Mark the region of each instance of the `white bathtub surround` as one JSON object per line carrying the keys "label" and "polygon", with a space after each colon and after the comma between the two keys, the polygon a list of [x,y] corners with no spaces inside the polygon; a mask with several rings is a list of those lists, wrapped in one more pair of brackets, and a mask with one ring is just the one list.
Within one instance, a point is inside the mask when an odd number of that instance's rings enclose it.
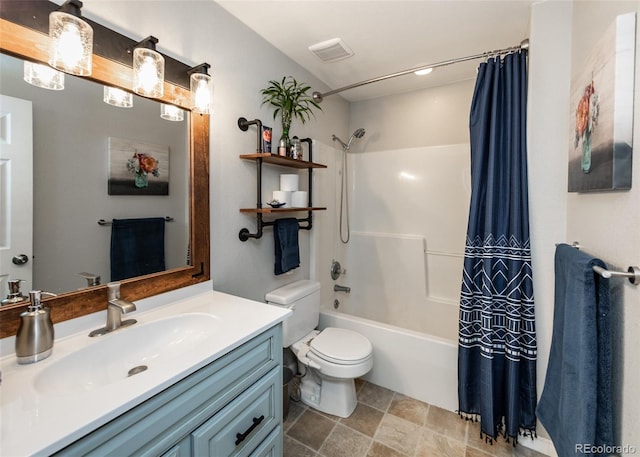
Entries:
{"label": "white bathtub surround", "polygon": [[[14,354],[0,359],[3,378],[0,388],[0,428],[0,455],[48,455],[62,448],[139,404],[281,321],[288,315],[288,311],[245,299],[210,290],[172,303],[131,314],[138,322],[133,326],[96,338],[88,337],[89,332],[106,322],[106,313],[96,313],[105,318],[88,326],[89,318],[82,322],[86,326],[75,334],[56,339],[52,356],[41,362],[28,365],[18,365]],[[206,337],[206,344],[195,345],[185,352],[163,351],[148,355],[149,369],[134,376],[115,380],[105,385],[83,383],[83,375],[73,381],[80,384],[77,389],[53,389],[46,379],[47,371],[62,367],[65,362],[78,357],[80,350],[88,350],[93,346],[100,348],[109,339],[113,340],[129,331],[144,332],[144,325],[163,326],[162,321],[177,318],[181,321],[201,318],[203,322],[211,321],[205,326],[198,324],[199,331],[188,336],[195,339],[201,334]],[[122,349],[122,357],[126,359],[127,351]],[[61,411],[65,412],[64,420],[60,420]],[[96,368],[89,364],[88,371]],[[180,345],[181,338],[173,343]],[[95,360],[97,367],[101,360]]]}
{"label": "white bathtub surround", "polygon": [[[343,257],[337,257],[347,272],[338,282],[351,288],[351,294],[333,294],[330,300],[325,296],[325,303],[330,303],[337,298],[345,312],[404,328],[453,340],[457,337],[457,319],[464,247],[470,192],[469,144],[455,144],[449,145],[366,152],[357,150],[349,155],[352,184],[350,205],[352,230],[349,244],[342,246]],[[329,263],[317,268],[328,268]]]}
{"label": "white bathtub surround", "polygon": [[422,333],[454,341],[457,335],[458,296],[460,287],[462,256],[458,254],[427,250],[427,240],[421,235],[414,235],[352,231],[350,242],[346,249],[347,254],[344,264],[348,273],[337,282],[351,287],[351,294],[335,294],[341,303],[339,310],[346,313]]}

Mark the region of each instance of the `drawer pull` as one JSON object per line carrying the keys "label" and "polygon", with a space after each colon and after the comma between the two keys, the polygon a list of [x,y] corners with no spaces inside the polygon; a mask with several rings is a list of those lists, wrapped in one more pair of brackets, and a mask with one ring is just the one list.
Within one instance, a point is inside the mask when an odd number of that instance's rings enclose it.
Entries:
{"label": "drawer pull", "polygon": [[236,438],[235,444],[236,446],[240,444],[264,419],[264,415],[262,415],[258,418],[254,417],[253,420],[253,424],[243,433],[237,433],[236,436],[237,440]]}

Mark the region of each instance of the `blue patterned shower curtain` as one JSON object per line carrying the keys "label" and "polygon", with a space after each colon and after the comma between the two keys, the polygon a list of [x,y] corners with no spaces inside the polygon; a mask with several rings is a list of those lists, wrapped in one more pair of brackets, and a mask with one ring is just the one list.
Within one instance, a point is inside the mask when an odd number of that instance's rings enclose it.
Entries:
{"label": "blue patterned shower curtain", "polygon": [[499,434],[517,440],[518,433],[524,431],[533,435],[536,423],[536,344],[528,213],[526,138],[526,50],[492,59],[480,64],[470,114],[471,158],[471,176],[472,190],[465,253],[460,306],[458,366],[459,413],[466,418],[481,418],[481,435],[494,440]]}

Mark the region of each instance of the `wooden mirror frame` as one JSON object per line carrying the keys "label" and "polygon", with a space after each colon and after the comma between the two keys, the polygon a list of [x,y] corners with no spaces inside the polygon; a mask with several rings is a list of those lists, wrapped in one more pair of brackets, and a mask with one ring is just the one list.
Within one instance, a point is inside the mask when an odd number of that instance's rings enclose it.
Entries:
{"label": "wooden mirror frame", "polygon": [[[209,116],[192,113],[189,120],[190,136],[189,145],[190,177],[189,203],[190,217],[190,251],[191,265],[170,270],[120,281],[122,299],[133,301],[210,280],[210,230],[209,207]],[[0,17],[0,52],[34,62],[46,63],[48,59],[49,36]],[[102,285],[58,295],[45,301],[45,305],[51,308],[51,319],[56,323],[107,309],[107,285]],[[119,87],[132,93],[131,67],[96,54],[94,49],[92,75],[88,78],[98,83]],[[19,315],[26,309],[28,301],[0,307],[0,338],[15,336],[19,325]],[[180,85],[165,81],[163,98],[156,101],[173,104],[189,111],[190,91]],[[101,26],[102,33],[111,33],[118,39],[122,40],[123,36]]]}

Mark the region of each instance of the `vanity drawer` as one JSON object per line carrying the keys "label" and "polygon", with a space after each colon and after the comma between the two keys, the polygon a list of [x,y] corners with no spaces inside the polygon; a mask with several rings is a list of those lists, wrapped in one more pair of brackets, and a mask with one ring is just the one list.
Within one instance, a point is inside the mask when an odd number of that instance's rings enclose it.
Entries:
{"label": "vanity drawer", "polygon": [[255,451],[251,453],[250,457],[282,457],[283,453],[283,440],[281,432],[281,428],[279,425],[260,445]]}
{"label": "vanity drawer", "polygon": [[279,375],[282,355],[282,343],[281,326],[277,325],[208,365],[61,450],[55,455],[76,457],[85,455],[100,456],[110,455],[125,456],[134,455],[159,456],[171,449],[240,395],[244,397],[246,391],[251,391],[254,384],[264,385],[262,378],[273,371]]}
{"label": "vanity drawer", "polygon": [[274,369],[270,374],[261,380],[228,405],[212,418],[192,433],[192,444],[193,454],[197,456],[214,456],[218,457],[249,456],[280,422],[278,404],[281,400],[282,389],[280,385],[281,374],[279,369]]}

